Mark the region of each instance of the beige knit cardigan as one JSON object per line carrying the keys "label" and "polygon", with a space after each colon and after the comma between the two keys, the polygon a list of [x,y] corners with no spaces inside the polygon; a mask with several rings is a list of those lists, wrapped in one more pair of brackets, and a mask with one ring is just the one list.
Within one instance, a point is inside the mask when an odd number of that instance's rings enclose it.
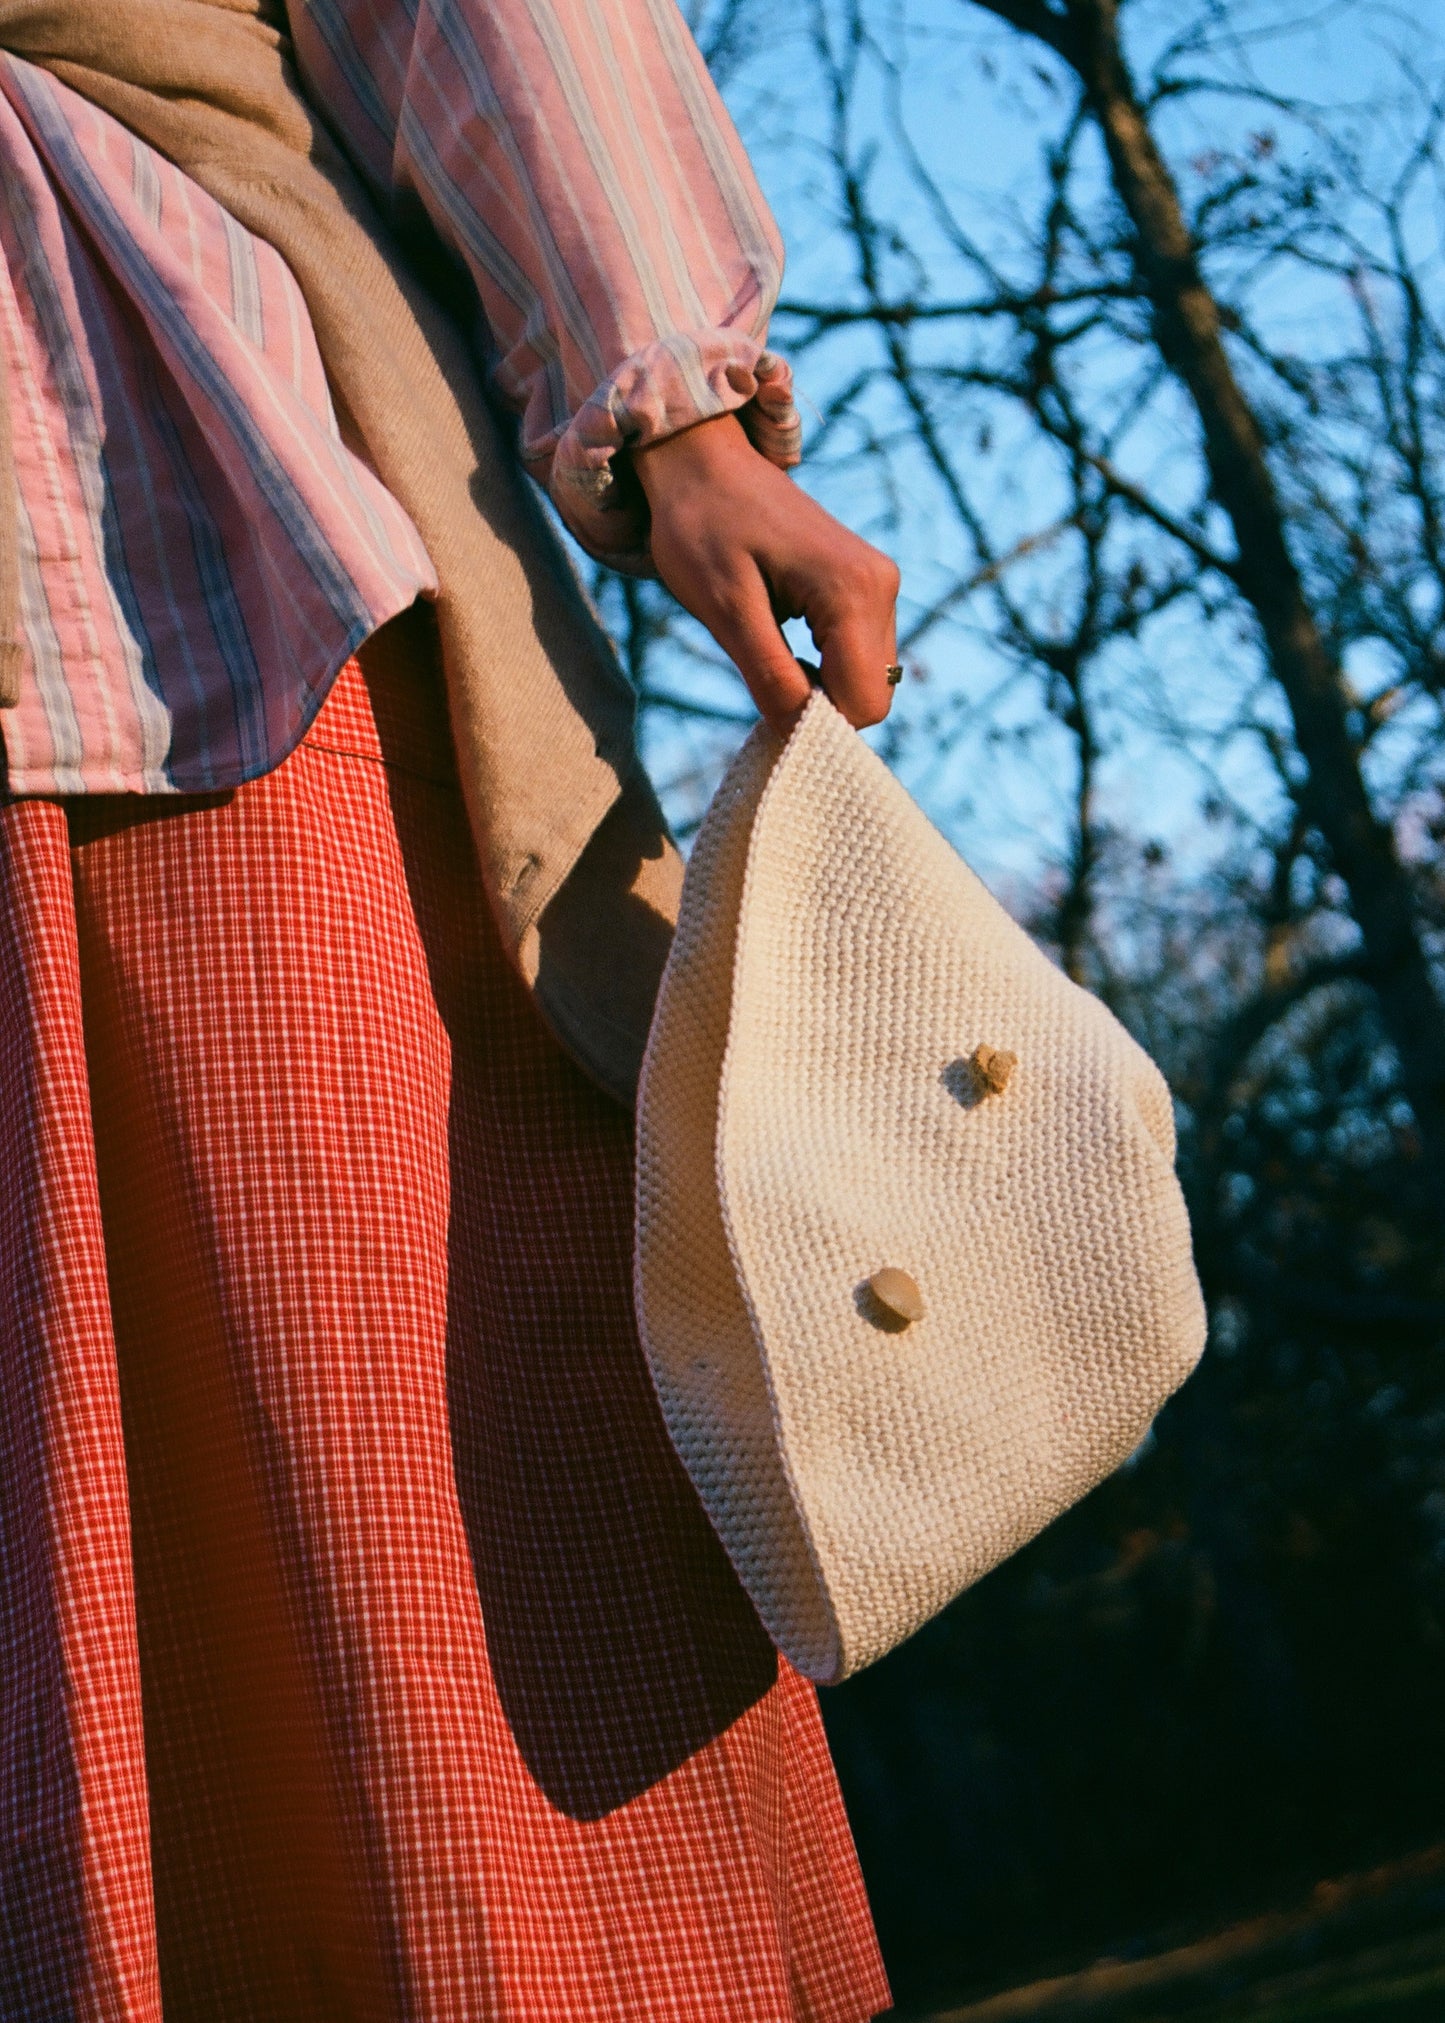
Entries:
{"label": "beige knit cardigan", "polygon": [[[610,1092],[630,1102],[680,887],[680,863],[635,752],[633,695],[563,551],[489,408],[477,367],[449,314],[407,268],[403,249],[299,89],[280,0],[0,0],[0,47],[41,65],[152,144],[286,259],[306,299],[345,435],[413,518],[440,579],[436,613],[458,761],[484,879],[506,947],[568,1051]],[[13,509],[0,513],[0,684],[13,683],[19,643]],[[0,498],[14,499],[7,412],[0,405]]]}

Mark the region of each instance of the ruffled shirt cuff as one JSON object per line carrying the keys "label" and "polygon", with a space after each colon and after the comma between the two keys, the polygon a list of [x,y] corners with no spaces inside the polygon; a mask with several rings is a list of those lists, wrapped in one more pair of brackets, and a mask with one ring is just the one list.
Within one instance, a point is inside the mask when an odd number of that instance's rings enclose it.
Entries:
{"label": "ruffled shirt cuff", "polygon": [[619,465],[618,453],[648,445],[706,419],[734,411],[758,452],[784,470],[801,461],[801,426],[794,400],[791,368],[782,357],[740,332],[720,330],[681,332],[656,340],[627,358],[581,406],[555,443],[526,458],[534,474],[543,482],[566,525],[590,554],[612,567],[636,575],[651,575],[647,502],[625,460]]}

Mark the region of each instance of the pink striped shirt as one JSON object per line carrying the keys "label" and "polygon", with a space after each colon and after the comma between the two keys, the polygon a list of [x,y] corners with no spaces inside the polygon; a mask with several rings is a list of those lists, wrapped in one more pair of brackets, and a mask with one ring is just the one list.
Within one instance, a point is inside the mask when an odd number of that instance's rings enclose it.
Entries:
{"label": "pink striped shirt", "polygon": [[[305,305],[286,265],[170,163],[43,70],[0,53],[0,342],[8,370],[20,522],[22,665],[19,704],[2,715],[11,793],[193,792],[236,784],[276,765],[303,735],[338,669],[370,631],[436,584],[408,515],[341,441]],[[781,270],[781,245],[750,168],[673,0],[291,0],[300,78],[383,206],[401,223],[418,202],[476,287],[481,342],[499,389],[521,416],[523,455],[585,546],[626,568],[644,564],[642,532],[612,471],[617,451],[736,409],[761,450],[783,464],[796,461],[798,429],[787,368],[763,347]]]}

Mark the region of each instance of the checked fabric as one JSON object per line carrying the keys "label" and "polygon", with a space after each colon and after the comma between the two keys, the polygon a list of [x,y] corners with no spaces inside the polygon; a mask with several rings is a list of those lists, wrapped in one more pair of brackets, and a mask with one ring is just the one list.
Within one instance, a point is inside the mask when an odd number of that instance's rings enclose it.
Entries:
{"label": "checked fabric", "polygon": [[302,746],[273,774],[205,801],[14,801],[0,810],[0,1930],[0,2013],[11,2023],[444,2023],[862,2023],[889,2000],[812,1689],[773,1654],[666,1439],[631,1318],[629,1121],[559,1054],[501,956],[480,893],[436,683],[416,623],[403,621],[347,666]]}

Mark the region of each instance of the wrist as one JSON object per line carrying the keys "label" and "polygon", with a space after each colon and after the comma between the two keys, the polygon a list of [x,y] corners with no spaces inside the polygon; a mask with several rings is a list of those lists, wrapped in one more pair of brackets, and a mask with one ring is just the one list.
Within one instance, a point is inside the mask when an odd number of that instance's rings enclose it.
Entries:
{"label": "wrist", "polygon": [[759,461],[767,463],[753,447],[734,413],[709,418],[631,452],[634,469],[654,513],[682,493],[700,486],[715,486],[740,469],[750,471]]}

